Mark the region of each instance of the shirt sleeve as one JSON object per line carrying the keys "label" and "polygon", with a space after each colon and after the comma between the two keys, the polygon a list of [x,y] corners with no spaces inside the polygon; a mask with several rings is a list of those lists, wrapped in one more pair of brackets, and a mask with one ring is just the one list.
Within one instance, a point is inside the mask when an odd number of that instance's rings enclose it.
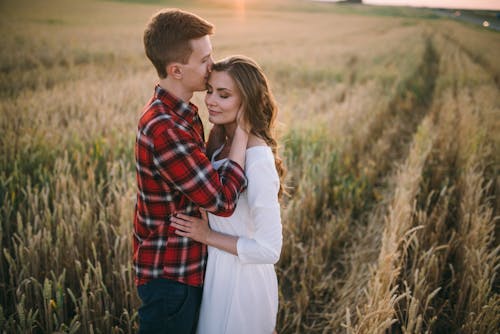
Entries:
{"label": "shirt sleeve", "polygon": [[240,193],[245,189],[247,181],[243,169],[236,162],[229,160],[217,171],[213,168],[205,153],[190,131],[175,127],[162,130],[153,136],[153,159],[160,176],[189,198],[192,202],[208,211],[221,216],[228,216],[233,213]]}
{"label": "shirt sleeve", "polygon": [[255,233],[253,238],[239,237],[237,244],[238,257],[243,264],[274,264],[279,260],[282,244],[282,228],[278,195],[280,183],[273,160],[269,159],[262,159],[247,167],[248,186],[247,191],[249,206],[252,219],[255,225]]}

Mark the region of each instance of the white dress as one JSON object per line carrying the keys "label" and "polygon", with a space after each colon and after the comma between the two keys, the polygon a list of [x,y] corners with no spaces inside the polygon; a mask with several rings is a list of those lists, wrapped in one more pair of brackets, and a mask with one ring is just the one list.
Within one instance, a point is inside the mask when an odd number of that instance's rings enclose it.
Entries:
{"label": "white dress", "polygon": [[[208,259],[197,334],[271,334],[275,327],[278,308],[278,286],[274,265],[279,259],[282,243],[282,229],[278,196],[280,181],[275,167],[274,158],[270,148],[266,146],[255,146],[247,149],[245,174],[248,180],[248,187],[240,196],[234,214],[226,218],[209,214],[209,224],[213,230],[239,237],[237,244],[238,257],[213,247],[208,246]],[[213,165],[217,168],[228,159],[212,161]]]}

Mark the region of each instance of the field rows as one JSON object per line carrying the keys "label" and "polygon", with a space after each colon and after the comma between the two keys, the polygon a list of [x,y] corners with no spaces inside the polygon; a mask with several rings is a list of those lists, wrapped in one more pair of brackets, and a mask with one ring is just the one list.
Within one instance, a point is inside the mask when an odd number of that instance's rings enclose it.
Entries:
{"label": "field rows", "polygon": [[[500,249],[498,244],[500,128],[499,65],[494,56],[500,49],[499,35],[444,20],[430,20],[423,11],[391,11],[388,17],[383,10],[293,3],[289,12],[262,5],[243,16],[234,16],[229,8],[211,7],[191,8],[217,25],[213,41],[217,58],[234,53],[245,53],[261,63],[271,82],[280,107],[282,154],[286,161],[291,195],[283,202],[284,245],[277,268],[280,290],[278,333],[492,333],[500,330],[500,301],[497,275],[500,264]],[[131,265],[131,223],[135,189],[133,150],[135,125],[143,102],[150,96],[155,75],[141,52],[140,37],[144,23],[157,6],[93,1],[69,5],[59,0],[46,7],[28,1],[4,5],[1,41],[7,47],[0,51],[0,216],[0,332],[133,333],[136,327],[138,302]],[[194,97],[206,120],[202,93]],[[22,11],[28,3],[34,11]]]}

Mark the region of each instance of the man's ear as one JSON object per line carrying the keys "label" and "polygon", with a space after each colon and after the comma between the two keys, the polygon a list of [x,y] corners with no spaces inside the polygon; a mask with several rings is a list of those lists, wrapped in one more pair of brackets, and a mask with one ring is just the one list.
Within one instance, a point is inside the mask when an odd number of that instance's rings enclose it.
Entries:
{"label": "man's ear", "polygon": [[182,68],[179,63],[169,63],[171,64],[167,65],[167,75],[177,79],[181,79],[182,77]]}

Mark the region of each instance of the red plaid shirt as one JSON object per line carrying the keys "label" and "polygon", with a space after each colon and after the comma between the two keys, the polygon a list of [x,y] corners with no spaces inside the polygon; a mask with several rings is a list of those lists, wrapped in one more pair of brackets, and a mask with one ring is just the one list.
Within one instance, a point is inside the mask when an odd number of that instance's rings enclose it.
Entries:
{"label": "red plaid shirt", "polygon": [[170,217],[178,212],[199,216],[199,207],[222,216],[229,216],[234,211],[239,194],[246,187],[246,180],[243,169],[233,161],[229,161],[218,171],[214,169],[206,156],[203,127],[195,105],[186,103],[173,96],[157,85],[154,95],[147,105],[139,121],[135,150],[138,192],[134,218],[133,259],[137,285],[141,285],[152,279],[159,278],[167,278],[194,286],[201,286],[203,282],[207,250],[205,245],[174,233],[175,229],[170,226]]}

